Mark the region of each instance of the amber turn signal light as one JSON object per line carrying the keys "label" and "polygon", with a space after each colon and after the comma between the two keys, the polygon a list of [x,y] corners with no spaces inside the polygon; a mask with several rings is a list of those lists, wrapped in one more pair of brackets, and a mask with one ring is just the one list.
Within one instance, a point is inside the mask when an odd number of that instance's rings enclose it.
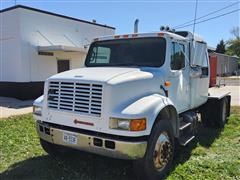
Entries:
{"label": "amber turn signal light", "polygon": [[170,87],[171,86],[171,82],[170,81],[166,81],[164,84],[165,87]]}
{"label": "amber turn signal light", "polygon": [[135,119],[130,121],[130,130],[133,131],[142,131],[146,129],[146,119],[145,118],[143,119]]}

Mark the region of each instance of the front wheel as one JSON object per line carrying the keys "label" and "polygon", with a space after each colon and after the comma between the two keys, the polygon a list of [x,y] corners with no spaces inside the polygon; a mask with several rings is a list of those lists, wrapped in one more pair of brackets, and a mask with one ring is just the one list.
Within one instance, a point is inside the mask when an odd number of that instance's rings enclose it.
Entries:
{"label": "front wheel", "polygon": [[158,180],[164,177],[169,171],[171,167],[174,153],[174,139],[172,127],[169,121],[167,120],[160,120],[154,127],[151,134],[149,139],[148,144],[147,150],[143,159],[138,160],[134,162],[134,168],[137,174],[136,174],[139,178],[140,179]]}

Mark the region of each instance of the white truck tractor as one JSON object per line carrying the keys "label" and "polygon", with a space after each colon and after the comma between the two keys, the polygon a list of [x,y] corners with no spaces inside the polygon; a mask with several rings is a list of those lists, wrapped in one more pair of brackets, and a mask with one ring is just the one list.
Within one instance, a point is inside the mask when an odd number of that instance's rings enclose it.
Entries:
{"label": "white truck tractor", "polygon": [[230,93],[220,93],[209,87],[210,71],[207,45],[202,38],[195,36],[190,32],[183,31],[179,32],[162,31],[157,33],[138,33],[123,35],[117,35],[98,38],[91,44],[85,61],[85,67],[68,71],[52,76],[45,81],[44,95],[35,100],[33,113],[41,144],[44,150],[51,155],[65,155],[70,148],[116,158],[134,160],[133,165],[142,179],[154,180],[163,178],[170,169],[175,152],[175,146],[179,144],[184,146],[193,140],[197,133],[198,125],[202,123],[209,126],[218,127],[223,127],[230,113]]}

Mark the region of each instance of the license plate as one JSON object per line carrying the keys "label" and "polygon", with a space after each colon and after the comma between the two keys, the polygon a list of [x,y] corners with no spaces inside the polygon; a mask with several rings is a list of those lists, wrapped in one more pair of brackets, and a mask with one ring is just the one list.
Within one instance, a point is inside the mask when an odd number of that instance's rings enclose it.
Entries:
{"label": "license plate", "polygon": [[63,140],[65,143],[72,144],[77,144],[77,135],[71,133],[65,132],[63,134]]}

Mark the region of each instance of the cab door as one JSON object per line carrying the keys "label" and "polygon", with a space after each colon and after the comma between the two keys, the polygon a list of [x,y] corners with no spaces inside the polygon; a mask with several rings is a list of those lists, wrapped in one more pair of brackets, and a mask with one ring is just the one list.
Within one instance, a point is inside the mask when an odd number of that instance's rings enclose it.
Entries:
{"label": "cab door", "polygon": [[185,111],[189,109],[190,105],[190,89],[189,78],[189,74],[188,49],[188,44],[185,42],[172,41],[170,46],[171,50],[170,59],[170,71],[168,79],[171,83],[171,85],[169,88],[169,97],[172,101],[176,107],[178,112],[180,113]]}

